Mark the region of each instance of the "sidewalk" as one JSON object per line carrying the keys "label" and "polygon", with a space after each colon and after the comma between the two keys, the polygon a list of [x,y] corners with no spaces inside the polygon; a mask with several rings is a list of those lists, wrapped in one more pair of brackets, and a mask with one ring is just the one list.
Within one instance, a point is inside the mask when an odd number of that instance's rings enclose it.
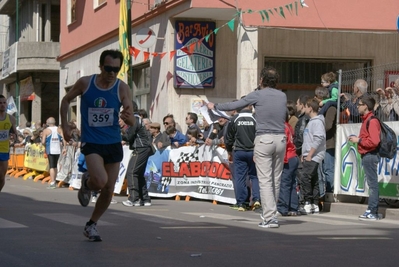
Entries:
{"label": "sidewalk", "polygon": [[[350,215],[360,215],[364,213],[367,208],[367,197],[364,204],[359,203],[361,197],[354,196],[338,195],[337,202],[325,202],[324,204],[323,211],[330,212],[335,214]],[[379,201],[379,213],[383,215],[383,217],[392,220],[399,220],[399,203],[397,207],[388,205],[383,201]]]}

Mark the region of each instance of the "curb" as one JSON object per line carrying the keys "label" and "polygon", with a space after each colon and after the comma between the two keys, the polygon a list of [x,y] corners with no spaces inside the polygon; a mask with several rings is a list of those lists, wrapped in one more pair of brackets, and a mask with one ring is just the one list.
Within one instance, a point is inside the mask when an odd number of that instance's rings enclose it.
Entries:
{"label": "curb", "polygon": [[[361,197],[353,196],[337,196],[337,202],[324,202],[323,209],[324,212],[330,212],[336,214],[348,215],[353,216],[358,216],[364,213],[367,208],[367,197],[364,204],[359,203]],[[399,208],[390,206],[385,203],[385,202],[380,200],[379,205],[379,213],[382,214],[382,217],[392,220],[399,220]]]}

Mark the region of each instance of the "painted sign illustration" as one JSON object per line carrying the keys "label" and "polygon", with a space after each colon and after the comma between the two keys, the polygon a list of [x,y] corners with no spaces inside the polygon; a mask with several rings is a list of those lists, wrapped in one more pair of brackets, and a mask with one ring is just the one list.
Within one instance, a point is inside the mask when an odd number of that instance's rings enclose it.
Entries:
{"label": "painted sign illustration", "polygon": [[[215,22],[210,22],[177,21],[175,25],[176,38],[175,43],[175,48],[177,51],[175,57],[175,65],[174,86],[177,88],[189,88],[193,89],[214,88],[215,74],[215,34],[212,34],[215,28]],[[209,34],[208,38],[205,37]]]}

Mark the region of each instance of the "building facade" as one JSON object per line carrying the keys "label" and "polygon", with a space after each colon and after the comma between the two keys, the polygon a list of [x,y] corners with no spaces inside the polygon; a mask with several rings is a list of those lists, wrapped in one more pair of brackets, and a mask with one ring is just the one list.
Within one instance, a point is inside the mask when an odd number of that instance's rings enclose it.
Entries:
{"label": "building facade", "polygon": [[[178,0],[152,1],[131,1],[132,90],[134,98],[141,108],[148,110],[151,120],[159,123],[168,112],[174,114],[176,121],[182,125],[187,112],[198,111],[198,104],[201,99],[217,102],[238,99],[258,86],[260,69],[265,66],[273,66],[280,72],[281,80],[278,88],[285,91],[289,99],[295,100],[302,93],[313,94],[314,90],[320,83],[320,77],[324,72],[352,69],[395,62],[399,62],[399,36],[396,27],[399,5],[398,0],[386,0],[383,5],[371,0],[365,0],[361,2],[340,0],[310,1],[271,0],[266,2],[261,0],[235,1],[193,0]],[[98,62],[101,52],[106,49],[118,49],[119,1],[102,0],[82,1],[67,0],[61,2],[60,24],[61,34],[60,53],[59,94],[60,100],[80,76],[99,73]],[[70,117],[78,119],[79,99],[71,106]]]}
{"label": "building facade", "polygon": [[31,122],[44,121],[51,116],[58,118],[59,108],[59,63],[56,59],[59,54],[60,49],[59,45],[60,35],[60,0],[2,0],[0,3],[0,14],[8,17],[7,34],[7,38],[5,38],[4,49],[0,56],[0,64],[1,68],[0,83],[3,95],[7,97],[13,96],[19,110],[15,115],[19,124],[24,126],[27,121]]}

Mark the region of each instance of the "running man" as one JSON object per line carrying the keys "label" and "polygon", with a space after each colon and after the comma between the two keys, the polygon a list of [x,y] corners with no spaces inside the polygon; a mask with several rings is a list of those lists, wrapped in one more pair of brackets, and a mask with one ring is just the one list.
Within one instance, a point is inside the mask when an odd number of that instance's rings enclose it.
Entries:
{"label": "running man", "polygon": [[[15,127],[16,122],[15,117],[11,115],[7,114],[7,103],[6,98],[2,95],[0,95],[0,193],[5,184],[5,177],[7,170],[8,166],[9,154],[9,148],[10,134],[14,134],[17,133],[16,126]],[[13,138],[16,139],[16,136]]]}
{"label": "running man", "polygon": [[[70,102],[78,96],[81,95],[81,105],[80,110],[82,122],[81,123],[81,153],[85,155],[88,172],[84,173],[82,177],[82,184],[78,194],[78,198],[81,205],[85,207],[90,203],[91,191],[101,191],[90,219],[86,224],[83,234],[92,241],[102,241],[102,240],[96,228],[97,222],[107,209],[112,199],[115,183],[118,177],[120,165],[123,157],[120,128],[118,121],[119,117],[127,124],[133,126],[136,120],[133,115],[132,102],[130,94],[130,89],[127,84],[116,78],[123,62],[123,56],[121,52],[116,50],[104,50],[101,55],[99,62],[100,74],[96,74],[89,76],[85,76],[80,78],[62,100],[60,111],[62,127],[65,141],[68,142],[71,138],[71,129],[68,124],[67,117]],[[121,106],[123,106],[123,111],[119,113]]]}

